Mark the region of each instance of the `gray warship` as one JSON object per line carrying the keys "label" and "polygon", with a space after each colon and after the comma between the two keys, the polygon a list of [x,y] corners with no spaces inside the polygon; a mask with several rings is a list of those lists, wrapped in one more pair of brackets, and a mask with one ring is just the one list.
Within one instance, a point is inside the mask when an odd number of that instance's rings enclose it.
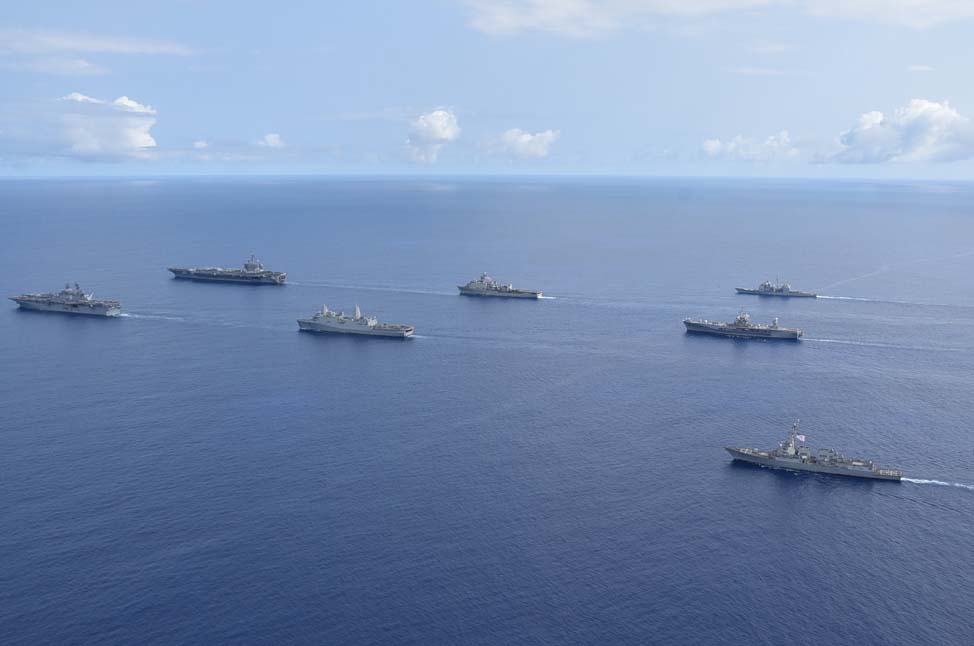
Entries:
{"label": "gray warship", "polygon": [[67,284],[59,293],[31,293],[8,297],[17,303],[21,309],[82,315],[110,317],[118,316],[121,312],[120,302],[113,300],[95,299],[92,293],[85,293],[76,282],[74,285]]}
{"label": "gray warship", "polygon": [[770,325],[752,323],[748,314],[742,310],[735,320],[731,322],[715,322],[704,319],[685,319],[684,324],[688,333],[697,333],[739,338],[758,338],[782,340],[797,340],[804,334],[802,329],[780,327],[776,317]]}
{"label": "gray warship", "polygon": [[788,438],[779,443],[778,447],[770,450],[762,450],[751,448],[724,447],[735,460],[776,469],[818,473],[871,479],[899,481],[905,476],[901,470],[879,467],[869,460],[845,457],[833,449],[821,449],[816,453],[804,445],[806,437],[799,433],[799,422],[795,422]]}
{"label": "gray warship", "polygon": [[321,309],[306,319],[298,319],[299,330],[312,332],[352,334],[371,336],[402,338],[410,337],[414,332],[414,327],[408,325],[379,323],[374,316],[363,316],[358,305],[355,306],[354,314],[350,317],[341,312],[330,311],[326,305],[322,305]]}
{"label": "gray warship", "polygon": [[218,282],[232,282],[237,283],[283,285],[286,280],[286,273],[267,270],[257,258],[252,254],[249,259],[244,263],[243,268],[217,268],[213,267],[191,268],[169,267],[168,271],[172,272],[175,278],[201,281]]}
{"label": "gray warship", "polygon": [[773,284],[771,281],[765,281],[756,288],[743,288],[739,287],[735,288],[738,295],[739,294],[792,298],[817,298],[817,293],[803,291],[792,289],[791,285],[787,283],[780,283],[776,280]]}
{"label": "gray warship", "polygon": [[474,296],[518,298],[539,299],[543,295],[540,290],[524,289],[515,288],[510,284],[502,284],[493,279],[486,273],[482,273],[478,279],[473,280],[462,286],[457,286],[461,295]]}

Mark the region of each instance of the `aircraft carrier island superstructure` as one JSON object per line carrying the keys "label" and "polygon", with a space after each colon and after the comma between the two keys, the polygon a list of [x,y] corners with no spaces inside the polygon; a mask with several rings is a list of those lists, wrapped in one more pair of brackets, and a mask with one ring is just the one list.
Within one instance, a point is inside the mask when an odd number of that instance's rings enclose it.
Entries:
{"label": "aircraft carrier island superstructure", "polygon": [[742,311],[733,322],[715,322],[704,319],[685,319],[684,324],[688,333],[697,333],[739,338],[759,338],[781,340],[797,340],[804,334],[802,329],[780,327],[776,317],[770,325],[752,323],[748,313]]}
{"label": "aircraft carrier island superstructure", "polygon": [[236,283],[282,285],[286,280],[286,273],[265,269],[262,263],[252,254],[244,264],[242,268],[218,268],[214,267],[192,268],[171,267],[167,269],[173,273],[175,278],[211,282],[231,282]]}
{"label": "aircraft carrier island superstructure", "polygon": [[872,479],[899,481],[905,476],[900,470],[877,466],[870,460],[846,457],[832,449],[821,449],[816,453],[804,445],[806,437],[799,433],[799,423],[795,422],[788,438],[779,443],[778,447],[768,450],[750,448],[724,447],[735,460],[765,466],[770,468]]}
{"label": "aircraft carrier island superstructure", "polygon": [[791,289],[791,284],[765,281],[756,288],[735,288],[738,294],[792,298],[817,298],[817,293]]}
{"label": "aircraft carrier island superstructure", "polygon": [[92,293],[85,293],[76,282],[73,286],[66,284],[64,289],[56,293],[31,293],[8,297],[17,303],[21,309],[82,315],[110,317],[118,316],[121,312],[120,302],[112,300],[95,299]]}
{"label": "aircraft carrier island superstructure", "polygon": [[457,287],[461,295],[475,296],[517,298],[538,299],[542,297],[542,292],[539,290],[514,288],[512,284],[501,284],[491,277],[486,273],[482,273],[478,279],[470,281],[465,285]]}
{"label": "aircraft carrier island superstructure", "polygon": [[373,316],[363,316],[358,305],[355,306],[354,314],[350,317],[341,312],[331,312],[325,304],[308,319],[298,319],[299,329],[303,331],[326,333],[337,333],[399,338],[411,337],[414,332],[414,327],[408,325],[381,323]]}

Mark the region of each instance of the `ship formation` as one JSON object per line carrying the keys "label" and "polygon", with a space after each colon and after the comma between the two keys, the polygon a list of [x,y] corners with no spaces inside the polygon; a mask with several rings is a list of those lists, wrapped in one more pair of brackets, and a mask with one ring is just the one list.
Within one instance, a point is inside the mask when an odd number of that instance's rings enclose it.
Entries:
{"label": "ship formation", "polygon": [[299,329],[303,331],[325,333],[354,334],[358,335],[405,338],[413,335],[415,327],[409,325],[381,323],[373,316],[363,316],[357,304],[351,317],[347,316],[342,312],[332,312],[326,305],[322,305],[321,309],[308,318],[298,320]]}
{"label": "ship formation", "polygon": [[795,471],[820,473],[870,479],[900,481],[904,475],[903,471],[878,466],[869,460],[858,458],[848,458],[832,449],[820,449],[817,453],[805,445],[806,436],[800,433],[799,423],[795,422],[788,437],[774,449],[766,450],[752,448],[724,447],[735,460],[776,469]]}
{"label": "ship formation", "polygon": [[[869,460],[846,457],[831,449],[823,449],[815,453],[804,444],[805,440],[796,422],[789,436],[774,449],[766,450],[751,448],[725,447],[735,460],[778,469],[897,481],[903,477],[903,471],[878,466]],[[414,334],[415,326],[379,322],[376,317],[363,315],[357,304],[351,316],[330,310],[324,305],[308,318],[297,319],[300,331],[398,338],[407,338]],[[83,315],[114,317],[122,313],[119,301],[94,298],[93,294],[84,292],[76,282],[57,293],[29,293],[11,297],[22,309]],[[777,317],[768,325],[754,323],[743,309],[733,322],[721,322],[688,318],[683,321],[687,332],[728,337],[797,340],[803,336],[802,329],[779,326]],[[175,278],[203,281],[283,285],[287,273],[267,270],[255,256],[251,255],[241,268],[168,268]],[[474,296],[539,299],[543,296],[540,290],[515,288],[510,284],[501,284],[484,272],[479,278],[457,288],[461,295]],[[782,284],[766,281],[756,289],[736,288],[739,294],[788,297],[816,297],[814,293],[794,290],[786,283]]]}
{"label": "ship formation", "polygon": [[457,286],[461,295],[472,296],[538,299],[544,294],[539,290],[514,288],[512,284],[503,284],[490,277],[487,273],[482,273],[478,279],[470,281],[465,285]]}
{"label": "ship formation", "polygon": [[782,283],[765,281],[756,288],[745,288],[739,287],[735,288],[738,294],[791,298],[817,298],[817,293],[792,289],[791,285],[787,283]]}
{"label": "ship formation", "polygon": [[113,317],[118,316],[121,312],[120,301],[99,299],[95,299],[93,294],[84,292],[76,282],[74,285],[66,284],[63,290],[56,293],[31,293],[8,297],[23,309],[40,311],[92,316]]}
{"label": "ship formation", "polygon": [[252,254],[244,264],[242,268],[219,268],[215,267],[193,268],[171,267],[167,270],[172,272],[175,278],[211,282],[234,282],[232,283],[283,285],[286,280],[286,273],[265,269],[262,263]]}
{"label": "ship formation", "polygon": [[738,338],[757,338],[783,340],[798,340],[803,334],[803,329],[780,327],[775,317],[770,325],[753,323],[746,312],[742,311],[733,322],[715,322],[704,319],[685,319],[684,324],[688,333],[697,333]]}

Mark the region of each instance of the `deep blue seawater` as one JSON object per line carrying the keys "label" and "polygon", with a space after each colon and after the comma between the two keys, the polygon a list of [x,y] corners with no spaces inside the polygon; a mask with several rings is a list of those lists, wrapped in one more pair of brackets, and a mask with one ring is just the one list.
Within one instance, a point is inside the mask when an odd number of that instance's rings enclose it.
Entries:
{"label": "deep blue seawater", "polygon": [[[974,185],[611,179],[429,180],[247,179],[0,181],[0,295],[53,290],[68,280],[123,303],[127,318],[101,320],[0,310],[0,643],[11,644],[840,644],[966,645],[974,644]],[[810,442],[904,469],[919,482],[881,483],[791,474],[733,465],[723,445],[774,446],[799,417]],[[296,320],[323,304],[417,326],[409,342],[299,334]],[[802,343],[746,342],[684,335],[684,316],[730,320],[740,309],[807,330]],[[167,265],[241,264],[252,251],[292,281],[283,288],[190,283],[170,279]],[[520,286],[542,288],[554,298],[537,302],[465,299],[454,288],[485,270]],[[733,295],[776,274],[800,287],[843,298],[783,301]]]}

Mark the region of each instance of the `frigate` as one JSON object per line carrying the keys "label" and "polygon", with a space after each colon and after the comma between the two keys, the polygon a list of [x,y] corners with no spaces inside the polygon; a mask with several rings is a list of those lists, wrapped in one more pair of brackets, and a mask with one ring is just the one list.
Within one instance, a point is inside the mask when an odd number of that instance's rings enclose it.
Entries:
{"label": "frigate", "polygon": [[358,305],[355,306],[354,314],[350,317],[341,312],[330,311],[326,305],[322,305],[321,309],[306,319],[298,319],[299,329],[303,331],[327,333],[338,333],[385,337],[404,338],[411,336],[415,327],[407,325],[381,323],[373,316],[363,316]]}
{"label": "frigate", "polygon": [[775,317],[770,325],[752,323],[749,315],[742,310],[735,320],[731,322],[715,322],[704,319],[685,319],[684,324],[688,333],[698,333],[740,338],[758,338],[782,340],[798,340],[803,334],[803,329],[780,327]]}
{"label": "frigate", "polygon": [[789,283],[780,283],[776,280],[773,284],[771,281],[765,281],[756,288],[743,288],[739,287],[735,288],[737,293],[740,294],[794,298],[816,298],[817,294],[812,292],[802,291],[793,289]]}
{"label": "frigate", "polygon": [[252,254],[244,264],[242,268],[218,268],[214,267],[192,268],[171,267],[167,269],[173,273],[175,278],[203,281],[228,282],[252,284],[265,284],[280,285],[285,283],[287,273],[267,270],[259,260]]}
{"label": "frigate", "polygon": [[904,474],[901,470],[879,467],[870,460],[846,457],[832,449],[821,449],[816,453],[805,445],[806,436],[800,433],[799,422],[795,422],[788,438],[784,440],[774,449],[764,450],[750,448],[724,447],[735,460],[777,469],[820,473],[861,478],[900,481]]}
{"label": "frigate", "polygon": [[121,312],[120,302],[112,300],[95,299],[92,293],[85,293],[76,282],[74,285],[67,284],[59,293],[31,293],[8,297],[17,303],[22,309],[73,314],[111,317],[118,316]]}
{"label": "frigate", "polygon": [[462,286],[457,286],[461,295],[495,297],[518,298],[538,299],[542,297],[542,292],[538,290],[514,288],[512,284],[501,284],[491,277],[486,273],[482,273],[478,279],[473,280]]}

